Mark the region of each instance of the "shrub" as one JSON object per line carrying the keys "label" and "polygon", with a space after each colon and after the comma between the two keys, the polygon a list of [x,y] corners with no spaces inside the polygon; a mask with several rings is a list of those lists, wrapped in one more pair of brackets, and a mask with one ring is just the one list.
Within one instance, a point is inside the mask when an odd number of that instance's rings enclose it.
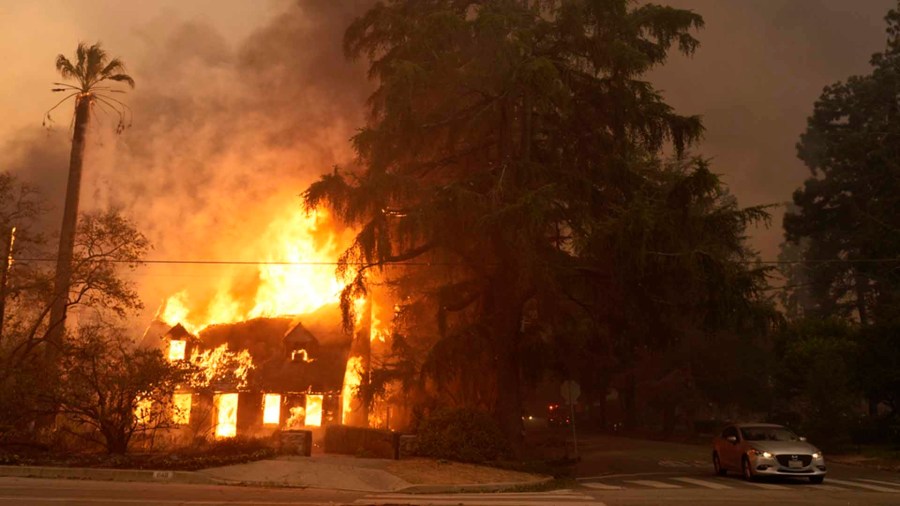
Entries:
{"label": "shrub", "polygon": [[419,428],[416,446],[418,455],[464,462],[476,463],[501,459],[509,455],[509,446],[494,419],[484,412],[467,409],[442,409],[436,411],[423,420]]}

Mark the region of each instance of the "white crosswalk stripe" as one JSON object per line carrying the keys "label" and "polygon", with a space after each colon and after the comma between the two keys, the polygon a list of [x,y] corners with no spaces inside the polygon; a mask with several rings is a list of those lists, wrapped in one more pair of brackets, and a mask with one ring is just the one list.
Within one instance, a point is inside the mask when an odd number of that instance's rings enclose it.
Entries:
{"label": "white crosswalk stripe", "polygon": [[477,505],[492,506],[549,506],[553,505],[570,506],[605,506],[603,502],[596,500],[588,495],[568,490],[557,490],[548,492],[518,493],[471,493],[449,494],[399,494],[401,493],[371,495],[355,501],[354,504],[379,505],[404,505],[425,506],[429,505],[440,506],[460,505],[473,506]]}
{"label": "white crosswalk stripe", "polygon": [[703,480],[693,478],[683,477],[673,477],[672,480],[691,484],[706,488],[717,490],[723,490],[730,489],[733,487],[719,483]]}
{"label": "white crosswalk stripe", "polygon": [[588,483],[582,483],[582,485],[588,488],[596,489],[601,490],[621,490],[623,487],[617,486],[604,484],[602,483],[590,482]]}
{"label": "white crosswalk stripe", "polygon": [[832,479],[834,478],[826,478],[829,483],[835,483],[839,485],[843,485],[851,487],[855,487],[874,491],[892,493],[900,493],[900,489],[894,488],[889,488],[881,486],[851,481]]}
{"label": "white crosswalk stripe", "polygon": [[[603,481],[589,482],[582,481],[581,485],[587,488],[602,491],[611,491],[645,489],[671,490],[689,488],[702,488],[714,490],[732,490],[744,488],[752,488],[777,491],[865,492],[900,493],[900,482],[858,478],[850,480],[843,480],[827,477],[824,484],[807,485],[806,480],[787,480],[782,482],[758,481],[748,482],[744,480],[713,477],[707,478],[691,476],[666,476],[653,479],[642,479],[624,480],[620,478],[604,477]],[[597,477],[592,479],[601,479]]]}
{"label": "white crosswalk stripe", "polygon": [[858,481],[862,481],[870,483],[872,483],[880,485],[886,485],[896,487],[900,487],[900,482],[883,481],[879,480],[863,479],[859,478]]}
{"label": "white crosswalk stripe", "polygon": [[754,482],[743,482],[744,484],[768,490],[788,490],[791,488],[786,486],[768,483]]}
{"label": "white crosswalk stripe", "polygon": [[664,482],[651,480],[627,480],[624,482],[657,489],[675,489],[682,488],[682,486]]}
{"label": "white crosswalk stripe", "polygon": [[819,484],[820,485],[815,485],[814,489],[816,490],[835,491],[839,491],[843,492],[848,490],[848,489],[831,485]]}

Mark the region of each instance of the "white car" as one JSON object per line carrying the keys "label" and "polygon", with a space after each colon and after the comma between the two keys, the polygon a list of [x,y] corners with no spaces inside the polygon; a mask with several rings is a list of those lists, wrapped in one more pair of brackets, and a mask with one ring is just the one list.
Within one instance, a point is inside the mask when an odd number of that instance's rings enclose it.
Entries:
{"label": "white car", "polygon": [[808,477],[809,481],[817,484],[823,482],[827,469],[822,452],[811,444],[783,426],[773,424],[748,423],[728,425],[713,441],[713,464],[716,473],[723,476],[729,471],[740,472],[746,480],[751,481],[760,476],[775,476]]}

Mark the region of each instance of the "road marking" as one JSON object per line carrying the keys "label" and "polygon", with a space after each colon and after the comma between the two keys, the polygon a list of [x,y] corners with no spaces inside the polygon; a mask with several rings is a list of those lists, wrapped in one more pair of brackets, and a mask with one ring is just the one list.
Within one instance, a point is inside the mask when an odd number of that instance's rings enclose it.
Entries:
{"label": "road marking", "polygon": [[842,487],[838,487],[830,485],[819,484],[812,487],[816,490],[837,491],[847,491],[847,489]]}
{"label": "road marking", "polygon": [[697,479],[686,477],[675,477],[671,480],[697,485],[706,488],[717,490],[722,490],[731,489],[732,487],[718,483]]}
{"label": "road marking", "polygon": [[[321,505],[323,500],[297,501],[233,501],[213,500],[153,499],[130,499],[106,498],[98,496],[88,497],[55,497],[33,496],[0,496],[0,502],[9,501],[17,506],[27,500],[33,503],[61,503],[65,505],[83,504],[92,505],[97,503],[110,504],[163,504],[208,506],[225,505],[244,505],[253,506],[257,505],[270,506],[311,505]],[[600,503],[593,503],[589,506],[605,506]],[[572,503],[563,503],[568,506]]]}
{"label": "road marking", "polygon": [[634,480],[632,481],[626,481],[626,482],[657,489],[675,489],[682,488],[682,486],[658,481],[648,480]]}
{"label": "road marking", "polygon": [[859,481],[863,481],[865,482],[878,484],[892,486],[896,487],[900,487],[900,483],[896,482],[885,481],[866,479],[861,479],[861,478],[857,480]]}
{"label": "road marking", "polygon": [[603,490],[620,490],[623,488],[619,486],[608,485],[601,483],[582,483],[582,487],[583,486],[594,489]]}
{"label": "road marking", "polygon": [[644,472],[642,473],[612,474],[608,474],[596,476],[588,477],[579,477],[575,479],[578,481],[603,480],[607,479],[618,478],[632,477],[647,476],[654,476],[671,474],[668,472]]}
{"label": "road marking", "polygon": [[498,493],[442,494],[390,494],[370,495],[364,498],[355,500],[353,504],[378,505],[394,505],[398,504],[411,505],[476,505],[499,506],[547,506],[554,505],[577,506],[606,506],[603,502],[595,500],[589,495],[571,492],[562,494],[553,492],[546,493]]}
{"label": "road marking", "polygon": [[893,488],[889,488],[875,485],[871,485],[863,483],[828,478],[829,483],[836,483],[840,485],[844,485],[848,486],[861,488],[874,491],[892,493],[900,493],[900,490]]}
{"label": "road marking", "polygon": [[768,490],[789,490],[790,488],[785,486],[767,483],[753,482],[748,482],[744,481],[745,484]]}

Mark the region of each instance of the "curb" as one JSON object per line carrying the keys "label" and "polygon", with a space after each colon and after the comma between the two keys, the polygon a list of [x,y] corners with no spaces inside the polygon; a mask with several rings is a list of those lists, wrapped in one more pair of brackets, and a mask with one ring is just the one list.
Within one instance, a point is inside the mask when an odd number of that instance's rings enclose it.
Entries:
{"label": "curb", "polygon": [[477,492],[489,493],[494,492],[505,492],[518,489],[525,487],[535,487],[542,486],[554,481],[554,477],[546,477],[539,480],[528,482],[518,482],[475,484],[444,485],[436,484],[418,484],[393,490],[392,493],[425,494],[437,494],[454,493]]}
{"label": "curb", "polygon": [[32,466],[0,466],[0,476],[5,477],[45,478],[50,479],[74,479],[108,481],[122,481],[197,484],[228,484],[227,482],[197,473],[188,471],[112,469],[106,468],[80,468]]}

